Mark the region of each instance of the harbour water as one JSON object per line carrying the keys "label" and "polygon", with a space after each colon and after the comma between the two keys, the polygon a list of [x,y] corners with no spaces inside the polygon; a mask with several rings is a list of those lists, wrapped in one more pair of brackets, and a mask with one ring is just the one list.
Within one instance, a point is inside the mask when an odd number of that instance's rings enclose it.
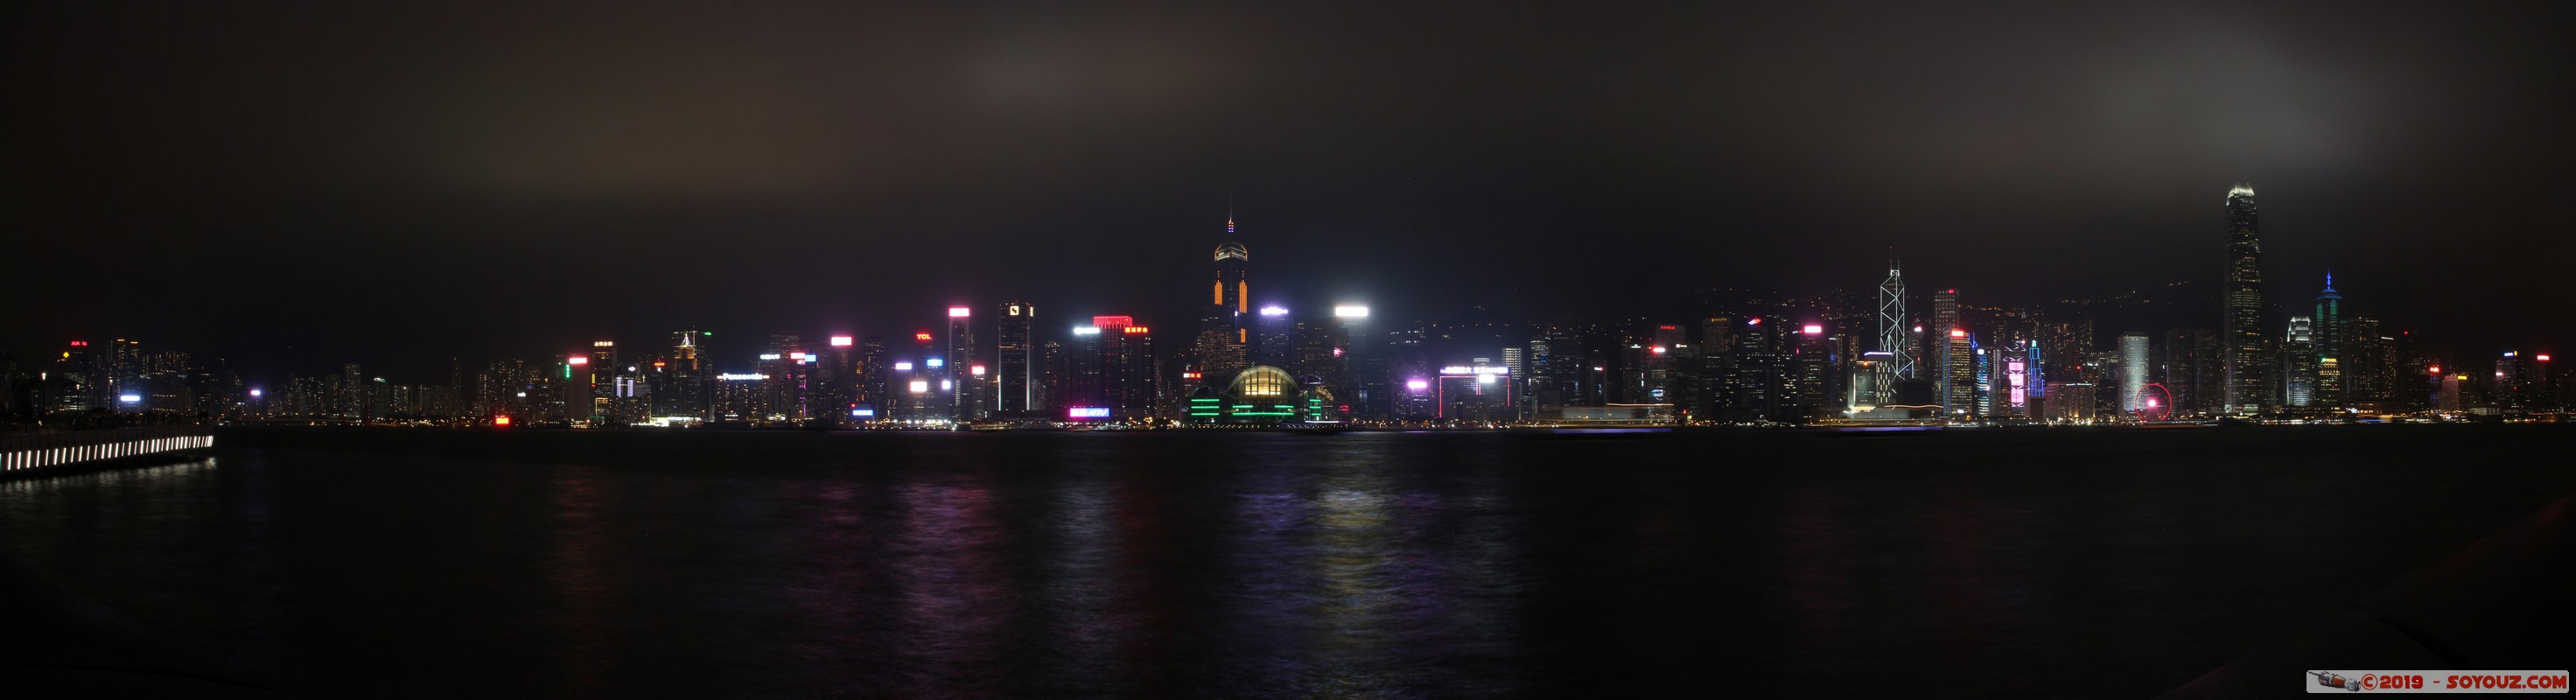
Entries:
{"label": "harbour water", "polygon": [[1490,433],[773,433],[276,429],[226,432],[211,455],[182,464],[0,480],[0,553],[275,687],[317,696],[780,697],[824,696],[1083,697],[1091,696],[1428,697],[1645,694],[2149,696],[2173,688],[2576,491],[2576,469],[2562,455],[2576,432],[2552,427],[2358,426],[2189,430],[2026,430],[1857,435],[1729,430],[1589,441]]}

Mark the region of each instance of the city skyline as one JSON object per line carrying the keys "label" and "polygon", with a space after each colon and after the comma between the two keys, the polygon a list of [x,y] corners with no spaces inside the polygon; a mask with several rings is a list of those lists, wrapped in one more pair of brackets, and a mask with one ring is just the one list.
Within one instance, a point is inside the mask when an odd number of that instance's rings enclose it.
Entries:
{"label": "city skyline", "polygon": [[[208,418],[463,419],[494,424],[679,425],[705,421],[803,425],[969,423],[1057,419],[1216,423],[1249,420],[1516,422],[1608,419],[1607,411],[1644,411],[1620,420],[1800,424],[1821,421],[1983,421],[2079,423],[2179,418],[2554,411],[2567,384],[2543,345],[2502,352],[2493,377],[2464,375],[2476,356],[2455,354],[2365,311],[2352,319],[2365,334],[2347,336],[2342,296],[2328,273],[2311,313],[2284,316],[2275,337],[2264,296],[2256,188],[2239,181],[2224,197],[2226,282],[2211,289],[2167,288],[2156,298],[2040,307],[1965,303],[1956,286],[1932,292],[1928,312],[1908,290],[1894,249],[1875,293],[1791,296],[1711,289],[1684,319],[1628,316],[1548,322],[1473,309],[1478,317],[1442,322],[1376,320],[1365,302],[1301,311],[1254,300],[1272,287],[1231,216],[1209,249],[1213,278],[1193,332],[1176,348],[1168,324],[1158,347],[1152,317],[1098,314],[1053,333],[1032,304],[1015,299],[980,314],[972,304],[946,307],[943,322],[892,340],[877,330],[773,331],[727,339],[688,325],[660,347],[600,338],[569,354],[490,359],[469,383],[465,358],[449,357],[445,384],[397,384],[351,360],[335,373],[250,377],[224,357],[206,362],[121,337],[94,348],[79,338],[34,370],[10,363],[10,414],[61,418],[95,411]],[[282,401],[260,398],[265,386],[282,387]],[[2216,310],[2215,329],[2191,318]]]}

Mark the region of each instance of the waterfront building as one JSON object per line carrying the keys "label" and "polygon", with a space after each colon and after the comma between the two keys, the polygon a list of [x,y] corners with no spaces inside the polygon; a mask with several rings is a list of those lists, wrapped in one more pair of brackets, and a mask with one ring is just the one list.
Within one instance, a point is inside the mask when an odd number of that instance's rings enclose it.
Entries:
{"label": "waterfront building", "polygon": [[1002,304],[997,315],[996,344],[996,370],[998,374],[998,399],[994,407],[1003,415],[1016,418],[1031,415],[1039,407],[1038,396],[1040,385],[1031,332],[1035,314],[1033,305],[1018,300]]}
{"label": "waterfront building", "polygon": [[2122,334],[2119,339],[2120,375],[2120,398],[2122,409],[2126,415],[2134,416],[2143,408],[2142,401],[2151,371],[2149,339],[2145,333],[2132,331]]}
{"label": "waterfront building", "polygon": [[1516,396],[1509,367],[1492,365],[1487,358],[1477,358],[1473,364],[1440,368],[1433,387],[1437,418],[1448,421],[1489,422],[1509,422],[1519,417],[1515,402]]}
{"label": "waterfront building", "polygon": [[2315,406],[2317,371],[2316,342],[2312,319],[2305,316],[2292,316],[2290,320],[2281,351],[2283,362],[2283,404],[2288,407],[2303,408]]}
{"label": "waterfront building", "polygon": [[[1823,325],[1810,323],[1802,326],[1794,352],[1796,373],[1795,400],[1800,418],[1808,420],[1829,417],[1842,411],[1843,407],[1837,397],[1835,377],[1841,364],[1836,352],[1839,348],[1837,338],[1826,334]],[[1887,370],[1892,374],[1895,368],[1891,366]]]}
{"label": "waterfront building", "polygon": [[954,306],[947,309],[947,323],[942,337],[941,358],[938,376],[952,387],[945,395],[949,402],[948,415],[954,421],[969,421],[981,418],[988,408],[989,393],[976,386],[978,377],[971,376],[970,369],[978,363],[975,354],[977,347],[970,306]]}

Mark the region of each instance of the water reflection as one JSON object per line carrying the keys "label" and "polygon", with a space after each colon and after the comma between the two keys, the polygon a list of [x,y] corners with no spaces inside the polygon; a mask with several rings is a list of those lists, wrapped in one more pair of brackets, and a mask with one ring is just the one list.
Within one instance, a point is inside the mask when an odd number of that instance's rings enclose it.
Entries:
{"label": "water reflection", "polygon": [[[2194,675],[2296,618],[2283,604],[2363,594],[2419,564],[2347,551],[2444,553],[2519,516],[2505,511],[2576,486],[2569,471],[2497,458],[2492,471],[2440,472],[2482,443],[2311,443],[2295,432],[2135,438],[2216,440],[2250,460],[2181,463],[2110,446],[2026,456],[2046,473],[2009,472],[1980,447],[2037,439],[2017,434],[1932,435],[1905,444],[1726,434],[1631,442],[1529,442],[1496,435],[1115,435],[507,434],[375,431],[293,433],[324,448],[231,448],[209,461],[0,481],[0,551],[151,624],[257,664],[264,676],[309,676],[311,696],[1126,697],[1130,696],[1399,697],[1694,694],[1715,687],[1751,694],[2022,693],[2099,681],[2087,660]],[[2443,482],[2430,500],[2302,495],[2318,475],[2260,462],[2284,454],[2336,462],[2338,474],[2390,485]],[[1718,466],[1673,456],[1729,452]]]}
{"label": "water reflection", "polygon": [[969,468],[896,487],[904,516],[886,559],[899,589],[898,643],[891,650],[907,661],[905,693],[924,694],[934,691],[950,696],[985,696],[999,694],[994,672],[1007,642],[1001,634],[1008,610],[1014,605],[1015,592],[1007,581],[1001,554],[1009,542],[997,519],[987,471]]}

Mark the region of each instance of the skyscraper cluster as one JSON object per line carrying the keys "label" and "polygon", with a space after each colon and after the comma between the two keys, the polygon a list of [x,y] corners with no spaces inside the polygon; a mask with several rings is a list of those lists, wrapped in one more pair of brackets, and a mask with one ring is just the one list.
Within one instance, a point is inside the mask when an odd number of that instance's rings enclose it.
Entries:
{"label": "skyscraper cluster", "polygon": [[[360,363],[246,383],[220,359],[199,363],[182,351],[149,351],[136,339],[75,340],[33,364],[0,357],[9,388],[0,412],[18,421],[161,419],[340,424],[895,427],[1085,423],[1243,425],[1358,422],[1468,425],[1600,420],[1732,424],[1804,424],[1847,421],[2089,423],[2231,416],[2326,420],[2423,412],[2506,417],[2548,414],[2569,405],[2569,382],[2546,353],[2508,348],[2488,368],[2442,357],[2372,313],[2349,310],[2330,273],[2313,299],[2279,315],[2267,300],[2255,188],[2240,182],[2224,196],[2216,288],[2189,281],[2109,297],[2031,306],[1977,305],[1973,290],[1944,286],[1916,300],[1893,253],[1869,292],[1786,295],[1739,289],[1708,289],[1695,316],[1530,322],[1472,307],[1443,318],[1392,322],[1359,303],[1309,310],[1258,301],[1250,250],[1230,216],[1215,243],[1197,326],[1177,343],[1157,343],[1155,326],[1131,315],[1040,316],[1040,306],[1023,299],[926,311],[923,324],[876,333],[776,331],[737,345],[694,327],[643,343],[605,337],[545,358],[492,360],[470,376],[463,361],[450,361],[443,383],[396,382],[363,372]],[[2136,325],[2157,320],[2178,322],[2157,333]]]}

